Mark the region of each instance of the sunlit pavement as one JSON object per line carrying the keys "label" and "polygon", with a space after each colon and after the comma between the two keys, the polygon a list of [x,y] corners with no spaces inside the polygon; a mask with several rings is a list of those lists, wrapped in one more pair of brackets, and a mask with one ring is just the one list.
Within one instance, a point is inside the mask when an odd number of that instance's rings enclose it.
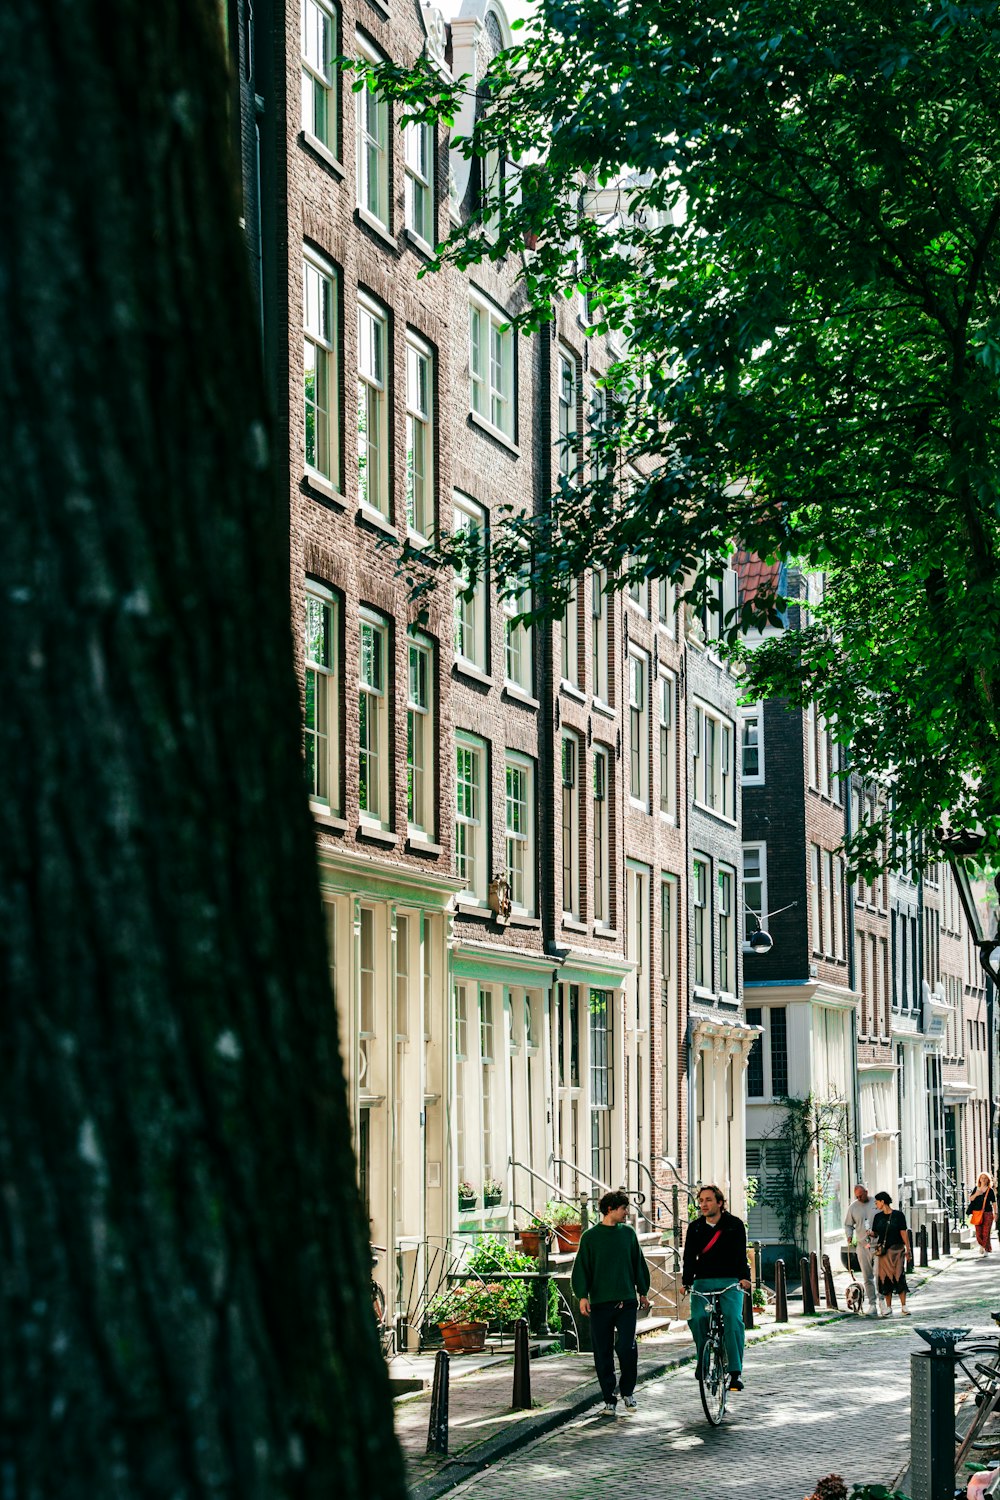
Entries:
{"label": "sunlit pavement", "polygon": [[850,1483],[895,1481],[909,1462],[909,1354],[924,1345],[913,1330],[923,1324],[970,1327],[997,1332],[988,1314],[1000,1305],[1000,1253],[986,1260],[967,1256],[914,1290],[909,1301],[913,1316],[877,1321],[855,1316],[761,1343],[748,1351],[745,1392],[732,1396],[724,1425],[712,1430],[705,1421],[690,1364],[639,1388],[637,1413],[610,1419],[592,1413],[523,1448],[452,1492],[457,1497],[475,1487],[478,1500],[525,1495],[534,1500],[580,1500],[617,1491],[668,1500],[702,1500],[740,1495],[759,1500],[803,1500],[821,1476],[837,1471]]}

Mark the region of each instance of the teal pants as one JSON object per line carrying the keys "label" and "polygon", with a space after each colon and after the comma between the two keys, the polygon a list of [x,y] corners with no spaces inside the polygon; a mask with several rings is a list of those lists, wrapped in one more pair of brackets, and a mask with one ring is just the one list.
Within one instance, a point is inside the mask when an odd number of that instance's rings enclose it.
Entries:
{"label": "teal pants", "polygon": [[724,1278],[697,1278],[693,1283],[691,1295],[691,1315],[689,1323],[699,1356],[706,1339],[709,1314],[709,1305],[704,1298],[699,1296],[699,1291],[716,1291],[728,1286],[732,1288],[719,1299],[724,1323],[724,1334],[728,1366],[731,1375],[738,1375],[742,1372],[745,1340],[745,1331],[743,1319],[743,1290]]}

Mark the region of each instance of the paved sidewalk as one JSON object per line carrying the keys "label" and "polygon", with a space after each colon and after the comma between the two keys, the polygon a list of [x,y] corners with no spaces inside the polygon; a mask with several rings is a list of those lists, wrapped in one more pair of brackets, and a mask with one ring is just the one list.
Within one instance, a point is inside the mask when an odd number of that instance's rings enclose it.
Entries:
{"label": "paved sidewalk", "polygon": [[[461,1356],[451,1360],[449,1402],[449,1452],[447,1457],[425,1453],[430,1409],[430,1391],[398,1399],[395,1406],[397,1436],[403,1450],[409,1479],[411,1500],[434,1500],[493,1463],[586,1413],[591,1413],[601,1400],[590,1353],[552,1356],[531,1361],[531,1388],[534,1410],[514,1413],[510,1408],[513,1378],[513,1363],[492,1364],[487,1370],[464,1374]],[[674,1330],[641,1340],[639,1366],[640,1388],[693,1359],[694,1347],[685,1325],[674,1325]],[[822,1311],[816,1319],[803,1320],[797,1293],[789,1299],[792,1322],[777,1325],[767,1316],[748,1335],[748,1343],[795,1335],[828,1323],[843,1314]],[[836,1277],[840,1305],[848,1276]]]}
{"label": "paved sidewalk", "polygon": [[[529,1492],[533,1500],[589,1500],[606,1494],[611,1475],[646,1500],[720,1500],[748,1496],[756,1500],[801,1500],[824,1474],[838,1471],[849,1482],[894,1482],[909,1464],[909,1353],[923,1346],[913,1330],[924,1323],[990,1327],[989,1312],[1000,1303],[1000,1288],[991,1264],[965,1254],[913,1275],[912,1317],[878,1321],[848,1316],[806,1320],[799,1316],[776,1337],[771,1324],[756,1332],[757,1350],[747,1357],[747,1391],[733,1398],[724,1426],[712,1430],[704,1420],[690,1363],[647,1380],[640,1389],[638,1413],[610,1419],[597,1415],[595,1383],[571,1388],[531,1417],[552,1430],[518,1435],[519,1453],[498,1461],[473,1441],[460,1453],[449,1478],[447,1466],[416,1480],[411,1494],[418,1500],[445,1492],[460,1474],[476,1474],[456,1492],[456,1499],[476,1485],[476,1500],[505,1500]],[[671,1364],[691,1356],[687,1340],[661,1355]],[[647,1343],[639,1356],[648,1372],[659,1355]],[[452,1403],[460,1398],[461,1380],[453,1386]]]}

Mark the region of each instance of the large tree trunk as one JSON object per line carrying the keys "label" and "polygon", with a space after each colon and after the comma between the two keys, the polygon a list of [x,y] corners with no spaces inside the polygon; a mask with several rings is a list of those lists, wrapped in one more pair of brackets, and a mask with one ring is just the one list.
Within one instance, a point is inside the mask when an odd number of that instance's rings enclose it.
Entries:
{"label": "large tree trunk", "polygon": [[0,1487],[5,1500],[90,1500],[398,1496],[405,1492],[368,1292],[368,1267],[324,949],[311,828],[304,794],[287,596],[287,517],[268,455],[256,322],[238,224],[217,8],[208,0],[154,6],[139,0],[28,1],[0,8]]}

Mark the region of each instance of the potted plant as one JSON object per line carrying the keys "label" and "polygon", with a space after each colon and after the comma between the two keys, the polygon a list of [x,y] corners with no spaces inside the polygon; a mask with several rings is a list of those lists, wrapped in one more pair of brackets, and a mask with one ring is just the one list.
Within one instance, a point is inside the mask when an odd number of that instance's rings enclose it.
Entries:
{"label": "potted plant", "polygon": [[483,1185],[484,1206],[488,1208],[500,1204],[503,1194],[502,1184],[494,1178],[487,1178]]}
{"label": "potted plant", "polygon": [[579,1210],[574,1204],[558,1200],[551,1200],[545,1207],[545,1221],[555,1232],[559,1251],[568,1253],[577,1249],[582,1233],[582,1223]]}
{"label": "potted plant", "polygon": [[477,1191],[474,1185],[464,1180],[458,1183],[458,1198],[460,1211],[467,1211],[475,1208],[477,1200]]}
{"label": "potted plant", "polygon": [[523,1315],[527,1292],[523,1284],[516,1281],[488,1282],[473,1280],[455,1288],[450,1303],[451,1313],[456,1323],[464,1352],[481,1352],[485,1345],[486,1335],[491,1324],[502,1326]]}
{"label": "potted plant", "polygon": [[452,1287],[438,1294],[428,1306],[427,1314],[428,1320],[437,1324],[444,1348],[450,1352],[463,1352],[464,1348],[459,1320],[457,1315],[456,1292],[460,1289]]}
{"label": "potted plant", "polygon": [[539,1216],[533,1216],[525,1227],[520,1229],[520,1243],[525,1254],[537,1260],[540,1248],[541,1240],[550,1238],[551,1230],[545,1219]]}

